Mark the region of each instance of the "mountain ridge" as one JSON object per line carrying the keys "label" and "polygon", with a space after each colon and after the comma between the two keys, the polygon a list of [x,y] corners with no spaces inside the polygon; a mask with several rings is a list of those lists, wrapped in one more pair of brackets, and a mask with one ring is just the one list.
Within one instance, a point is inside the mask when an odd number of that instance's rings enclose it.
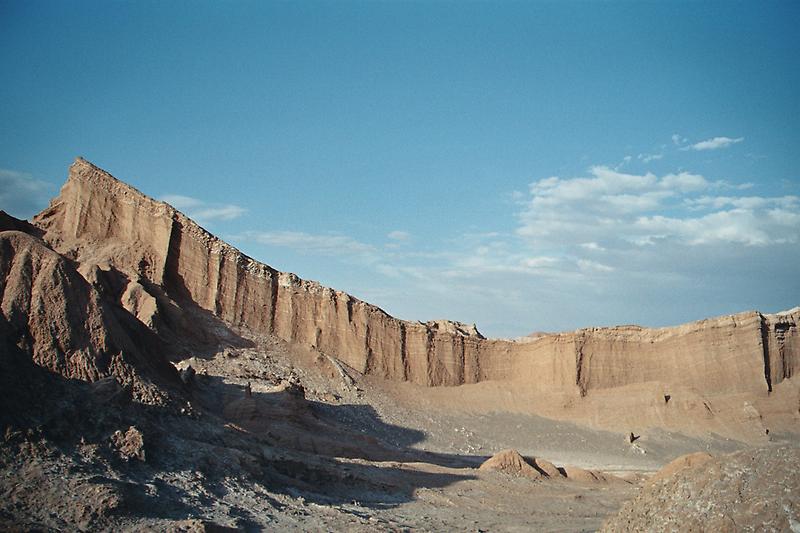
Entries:
{"label": "mountain ridge", "polygon": [[[748,429],[751,438],[797,422],[800,387],[793,378],[800,366],[800,307],[776,315],[751,311],[662,328],[627,326],[583,328],[522,341],[484,338],[475,327],[448,321],[410,322],[394,318],[380,308],[339,291],[262,264],[219,239],[167,203],[150,198],[80,157],[72,166],[59,195],[32,221],[36,231],[50,248],[74,262],[83,276],[105,287],[119,305],[163,339],[174,339],[173,346],[240,342],[224,331],[239,329],[257,335],[273,335],[280,340],[331,357],[361,375],[426,387],[476,387],[471,394],[481,396],[498,383],[499,390],[485,401],[492,406],[511,389],[516,390],[512,405],[538,414],[618,429],[634,423],[626,410],[611,418],[605,406],[624,401],[633,406],[645,426],[664,426],[691,432],[699,431],[709,423],[697,424],[698,416],[713,412],[714,431],[730,435]],[[741,408],[741,397],[751,407]],[[207,326],[196,327],[199,319]]]}
{"label": "mountain ridge", "polygon": [[[45,231],[45,238],[55,249],[84,262],[111,263],[123,270],[162,286],[175,298],[187,297],[231,325],[272,333],[288,341],[304,343],[336,356],[358,371],[425,385],[457,385],[487,380],[508,379],[517,374],[516,363],[528,356],[543,357],[537,348],[549,344],[552,354],[564,343],[573,345],[574,362],[562,370],[572,378],[554,373],[559,386],[575,386],[583,396],[595,384],[603,385],[591,376],[592,353],[584,358],[585,349],[595,343],[622,341],[645,345],[720,327],[738,331],[749,327],[748,343],[762,360],[765,349],[771,370],[768,383],[760,382],[769,389],[796,370],[800,356],[795,336],[798,313],[766,315],[753,311],[707,319],[667,328],[614,327],[608,328],[581,328],[576,331],[543,336],[532,342],[516,343],[502,339],[486,339],[474,328],[450,321],[410,322],[396,319],[378,307],[314,281],[306,281],[291,273],[281,272],[250,257],[221,240],[166,203],[151,198],[80,157],[71,165],[68,179],[57,198],[33,222]],[[738,389],[753,376],[753,363],[763,364],[763,360],[749,362],[746,380],[736,379]],[[789,343],[775,334],[773,323],[789,332]],[[557,355],[549,364],[555,367],[563,365],[565,357]]]}

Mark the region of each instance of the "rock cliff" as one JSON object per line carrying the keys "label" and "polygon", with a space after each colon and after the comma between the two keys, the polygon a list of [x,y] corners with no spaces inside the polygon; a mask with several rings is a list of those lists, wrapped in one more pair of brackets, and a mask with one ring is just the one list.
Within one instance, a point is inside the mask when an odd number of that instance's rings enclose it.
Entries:
{"label": "rock cliff", "polygon": [[168,204],[152,199],[81,158],[76,160],[59,195],[34,221],[52,248],[84,265],[110,266],[124,273],[132,285],[120,292],[140,303],[122,302],[136,315],[156,323],[175,315],[170,306],[196,305],[230,325],[308,345],[337,358],[359,372],[427,386],[452,386],[492,380],[522,381],[535,392],[567,394],[579,398],[601,390],[645,383],[665,383],[664,402],[669,402],[669,387],[683,387],[702,391],[704,395],[747,393],[763,396],[800,369],[799,307],[782,314],[766,315],[750,312],[710,319],[670,328],[650,329],[633,326],[584,329],[522,341],[486,339],[473,327],[445,321],[423,323],[398,320],[372,304],[258,262],[218,239]]}
{"label": "rock cliff", "polygon": [[48,247],[36,236],[9,227],[28,228],[22,223],[10,224],[11,218],[2,213],[0,229],[0,346],[4,353],[4,364],[22,364],[16,353],[27,354],[36,365],[67,378],[93,382],[105,377],[114,377],[119,383],[129,386],[135,398],[148,403],[161,403],[165,398],[163,386],[177,385],[177,376],[173,367],[160,357],[149,354],[159,352],[160,342],[151,332],[109,299],[101,282],[91,283],[77,271],[72,263]]}

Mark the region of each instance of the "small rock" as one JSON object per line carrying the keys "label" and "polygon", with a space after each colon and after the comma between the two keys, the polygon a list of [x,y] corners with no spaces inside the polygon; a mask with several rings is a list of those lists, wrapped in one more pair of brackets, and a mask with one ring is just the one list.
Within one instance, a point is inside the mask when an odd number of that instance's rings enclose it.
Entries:
{"label": "small rock", "polygon": [[194,368],[190,365],[184,369],[180,371],[180,377],[183,383],[187,385],[191,385],[193,383],[196,372]]}
{"label": "small rock", "polygon": [[130,402],[132,398],[132,391],[130,386],[121,386],[114,377],[109,376],[99,380],[91,384],[91,388],[92,394],[96,396],[99,400],[105,403],[115,403],[122,405]]}
{"label": "small rock", "polygon": [[121,457],[126,460],[137,459],[141,461],[145,461],[145,453],[143,437],[142,433],[134,426],[130,426],[125,433],[119,430],[114,433],[111,438],[112,443]]}
{"label": "small rock", "polygon": [[305,398],[305,389],[298,381],[294,380],[287,381],[283,381],[282,384],[284,391],[290,395],[301,399]]}

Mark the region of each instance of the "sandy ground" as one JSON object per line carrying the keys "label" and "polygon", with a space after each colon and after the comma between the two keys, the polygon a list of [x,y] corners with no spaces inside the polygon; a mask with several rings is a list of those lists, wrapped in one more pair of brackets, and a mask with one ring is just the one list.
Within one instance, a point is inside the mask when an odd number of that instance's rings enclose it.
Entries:
{"label": "sandy ground", "polygon": [[[179,413],[141,412],[135,405],[90,430],[64,441],[48,437],[47,429],[9,434],[0,448],[0,528],[111,530],[204,530],[212,525],[246,530],[453,531],[593,531],[637,494],[645,477],[679,455],[700,450],[718,454],[745,446],[723,438],[696,438],[654,430],[630,444],[626,434],[602,431],[528,414],[466,409],[458,403],[465,391],[428,393],[429,389],[365,378],[311,348],[299,348],[270,337],[258,337],[246,348],[226,347],[174,361],[180,370],[191,366],[197,374],[190,381],[191,399]],[[553,462],[619,474],[613,482],[592,482],[570,479],[534,479],[476,469],[493,453],[508,448]],[[147,460],[120,460],[119,451],[109,446],[108,433],[115,428],[124,430],[130,422],[143,430]]]}

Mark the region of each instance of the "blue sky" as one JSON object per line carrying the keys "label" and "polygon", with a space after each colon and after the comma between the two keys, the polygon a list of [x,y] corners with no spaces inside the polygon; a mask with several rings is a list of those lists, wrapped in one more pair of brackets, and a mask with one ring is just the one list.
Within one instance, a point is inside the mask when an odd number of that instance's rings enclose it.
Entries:
{"label": "blue sky", "polygon": [[83,156],[150,195],[168,201],[250,255],[274,266],[349,292],[405,319],[448,318],[476,324],[487,335],[502,336],[625,323],[659,326],[750,309],[776,311],[800,304],[800,97],[800,4],[796,2],[625,2],[306,2],[2,2],[0,11],[0,207],[22,218],[37,212],[57,191],[74,156]]}

